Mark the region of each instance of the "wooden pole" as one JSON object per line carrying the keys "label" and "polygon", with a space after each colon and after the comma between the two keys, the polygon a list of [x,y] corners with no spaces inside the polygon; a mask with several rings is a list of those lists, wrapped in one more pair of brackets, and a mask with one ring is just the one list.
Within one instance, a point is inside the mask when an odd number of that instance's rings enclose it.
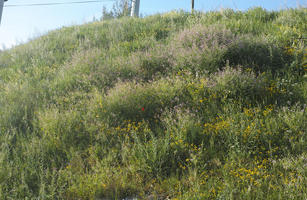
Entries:
{"label": "wooden pole", "polygon": [[138,17],[139,17],[140,4],[140,0],[136,0],[136,7],[135,16]]}
{"label": "wooden pole", "polygon": [[140,4],[140,0],[132,0],[131,9],[131,17],[139,17],[139,10]]}
{"label": "wooden pole", "polygon": [[1,23],[2,13],[4,4],[4,0],[0,0],[0,25]]}
{"label": "wooden pole", "polygon": [[191,11],[193,14],[194,10],[194,0],[191,0]]}
{"label": "wooden pole", "polygon": [[131,15],[129,16],[133,17],[135,13],[134,14],[135,9],[135,5],[136,1],[134,0],[132,0],[131,7]]}

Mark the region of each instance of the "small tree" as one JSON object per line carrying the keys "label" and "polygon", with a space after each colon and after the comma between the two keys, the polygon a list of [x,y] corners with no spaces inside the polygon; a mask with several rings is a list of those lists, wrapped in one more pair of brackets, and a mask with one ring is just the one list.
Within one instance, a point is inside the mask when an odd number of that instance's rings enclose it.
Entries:
{"label": "small tree", "polygon": [[102,15],[101,20],[106,20],[116,18],[120,18],[125,16],[129,16],[131,11],[131,0],[116,0],[116,1],[113,6],[112,10],[108,11],[106,7],[104,6],[102,10]]}
{"label": "small tree", "polygon": [[102,11],[102,15],[101,20],[107,20],[115,18],[114,17],[114,15],[112,11],[108,11],[106,7],[104,6],[103,5]]}

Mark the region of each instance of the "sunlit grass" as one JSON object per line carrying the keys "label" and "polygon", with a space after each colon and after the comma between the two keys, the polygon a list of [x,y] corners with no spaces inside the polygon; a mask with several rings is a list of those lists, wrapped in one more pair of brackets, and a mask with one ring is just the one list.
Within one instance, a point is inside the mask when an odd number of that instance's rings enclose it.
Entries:
{"label": "sunlit grass", "polygon": [[254,8],[245,12],[228,10],[218,12],[198,13],[171,12],[139,19],[126,18],[91,23],[86,25],[69,27],[49,33],[28,43],[0,53],[0,199],[121,199],[134,197],[141,199],[307,199],[306,142],[307,119],[306,106],[307,95],[306,62],[306,46],[303,38],[306,34],[306,8],[301,8],[270,12],[260,8]]}

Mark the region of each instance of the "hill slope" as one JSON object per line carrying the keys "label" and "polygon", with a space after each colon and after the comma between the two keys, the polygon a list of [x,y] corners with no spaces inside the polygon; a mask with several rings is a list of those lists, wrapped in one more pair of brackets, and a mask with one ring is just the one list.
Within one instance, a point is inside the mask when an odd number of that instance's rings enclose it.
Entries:
{"label": "hill slope", "polygon": [[244,12],[225,11],[193,14],[175,12],[138,19],[127,18],[64,28],[47,34],[28,43],[0,53],[0,199],[122,199],[128,197],[163,199],[307,199],[306,140],[307,121],[306,106],[307,95],[306,64],[306,47],[304,39],[306,35],[307,8],[269,12],[257,7]]}

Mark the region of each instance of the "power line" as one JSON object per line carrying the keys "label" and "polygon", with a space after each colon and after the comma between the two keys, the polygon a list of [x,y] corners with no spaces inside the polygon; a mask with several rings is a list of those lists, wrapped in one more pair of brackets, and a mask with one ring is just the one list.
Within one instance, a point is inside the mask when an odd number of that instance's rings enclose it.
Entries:
{"label": "power line", "polygon": [[40,6],[48,6],[61,5],[78,4],[79,4],[96,3],[112,1],[116,1],[114,0],[89,0],[85,1],[80,1],[64,2],[47,3],[30,4],[14,4],[4,5],[4,7],[23,7]]}

